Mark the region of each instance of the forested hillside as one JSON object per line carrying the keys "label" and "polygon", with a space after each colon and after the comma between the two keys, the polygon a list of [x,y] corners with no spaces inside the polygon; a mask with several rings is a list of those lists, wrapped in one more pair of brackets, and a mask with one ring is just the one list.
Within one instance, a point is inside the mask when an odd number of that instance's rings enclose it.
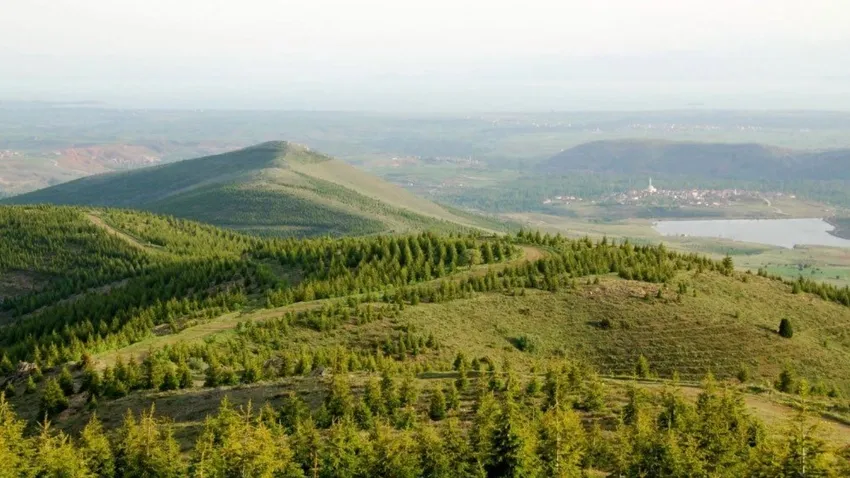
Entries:
{"label": "forested hillside", "polygon": [[269,142],[233,152],[137,170],[93,176],[4,200],[8,204],[32,204],[43,203],[119,207],[129,207],[201,221],[255,234],[275,236],[364,235],[390,231],[401,232],[428,230],[457,231],[476,227],[490,229],[502,227],[500,223],[480,217],[455,213],[357,170],[349,165],[303,147],[285,142]]}
{"label": "forested hillside", "polygon": [[0,343],[0,457],[11,476],[633,476],[807,476],[842,476],[847,473],[850,373],[846,324],[850,317],[850,291],[803,280],[793,281],[735,271],[733,262],[624,242],[577,240],[528,232],[507,236],[417,234],[334,239],[269,239],[244,235],[189,221],[127,210],[44,206],[0,207],[4,234],[0,281],[5,288]]}

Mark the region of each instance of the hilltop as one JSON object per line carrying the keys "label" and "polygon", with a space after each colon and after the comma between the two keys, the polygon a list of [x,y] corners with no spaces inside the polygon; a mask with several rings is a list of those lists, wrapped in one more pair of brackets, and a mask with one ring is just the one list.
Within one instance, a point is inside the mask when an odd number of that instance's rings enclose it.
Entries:
{"label": "hilltop", "polygon": [[127,207],[196,220],[246,232],[277,236],[356,235],[417,230],[455,230],[478,227],[495,227],[489,220],[448,209],[418,197],[342,162],[299,145],[285,142],[268,142],[232,152],[135,170],[91,176],[4,200],[5,204],[52,204]]}
{"label": "hilltop", "polygon": [[562,174],[581,171],[589,172],[642,175],[649,174],[737,180],[825,180],[850,179],[850,150],[840,149],[817,152],[787,149],[752,143],[707,143],[631,139],[627,140],[607,140],[584,143],[566,150],[541,163],[539,171]]}

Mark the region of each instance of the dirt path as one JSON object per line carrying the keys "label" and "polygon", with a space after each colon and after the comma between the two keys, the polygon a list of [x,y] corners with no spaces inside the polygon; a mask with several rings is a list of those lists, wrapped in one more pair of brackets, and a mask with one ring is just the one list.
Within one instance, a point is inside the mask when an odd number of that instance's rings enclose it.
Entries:
{"label": "dirt path", "polygon": [[86,218],[96,226],[104,230],[109,234],[122,240],[134,247],[149,252],[160,252],[153,246],[148,244],[144,244],[137,239],[107,224],[103,219],[91,212],[86,213]]}

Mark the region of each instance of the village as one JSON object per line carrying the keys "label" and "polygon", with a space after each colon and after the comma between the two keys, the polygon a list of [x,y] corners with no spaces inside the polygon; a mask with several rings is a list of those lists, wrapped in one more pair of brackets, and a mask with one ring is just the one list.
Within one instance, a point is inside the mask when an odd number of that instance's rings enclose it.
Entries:
{"label": "village", "polygon": [[[583,198],[567,195],[548,198],[543,201],[543,205],[566,205],[586,201],[592,204],[627,205],[668,205],[694,207],[719,208],[731,206],[736,203],[758,201],[763,202],[770,206],[775,199],[786,197],[784,193],[774,192],[769,193],[739,189],[661,189],[654,187],[651,177],[647,188],[611,194],[589,201]],[[794,199],[795,195],[786,195],[790,199]]]}

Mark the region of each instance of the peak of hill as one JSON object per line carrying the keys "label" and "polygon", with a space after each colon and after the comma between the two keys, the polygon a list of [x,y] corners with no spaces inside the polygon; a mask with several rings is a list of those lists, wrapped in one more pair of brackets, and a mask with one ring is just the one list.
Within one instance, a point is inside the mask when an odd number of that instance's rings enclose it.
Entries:
{"label": "peak of hill", "polygon": [[418,197],[331,157],[290,142],[273,141],[226,153],[130,171],[91,176],[5,200],[6,204],[33,204],[40,203],[118,207],[140,209],[187,218],[254,233],[287,236],[362,234],[431,228],[444,230],[486,226],[488,221],[455,212]]}
{"label": "peak of hill", "polygon": [[835,150],[818,152],[793,150],[752,143],[708,143],[634,139],[595,141],[578,145],[559,153],[541,165],[542,172],[564,173],[582,171],[623,174],[658,174],[696,176],[726,179],[850,179],[850,150]]}

